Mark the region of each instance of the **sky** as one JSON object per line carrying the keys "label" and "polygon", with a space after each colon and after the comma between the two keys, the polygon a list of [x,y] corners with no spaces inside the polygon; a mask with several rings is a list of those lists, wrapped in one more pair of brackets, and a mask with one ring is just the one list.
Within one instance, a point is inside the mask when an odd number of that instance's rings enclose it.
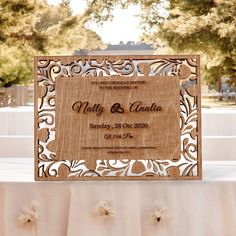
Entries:
{"label": "sky", "polygon": [[[102,26],[96,24],[92,24],[88,26],[88,27],[96,32],[102,39],[104,43],[108,43],[117,44],[121,41],[125,43],[128,41],[138,42],[141,35],[141,30],[139,27],[140,23],[138,17],[136,16],[140,11],[140,7],[137,5],[132,5],[128,9],[124,9],[116,8],[114,11],[114,17],[113,21],[109,22],[105,22]],[[79,14],[83,13],[84,9],[86,8],[86,4],[84,0],[71,0],[71,6],[74,14]],[[54,5],[58,4],[61,0],[48,0],[49,4],[53,4]]]}

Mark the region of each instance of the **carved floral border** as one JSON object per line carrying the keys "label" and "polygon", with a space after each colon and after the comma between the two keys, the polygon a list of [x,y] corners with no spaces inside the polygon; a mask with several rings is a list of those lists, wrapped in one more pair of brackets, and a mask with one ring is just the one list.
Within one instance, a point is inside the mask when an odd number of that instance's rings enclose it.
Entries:
{"label": "carved floral border", "polygon": [[[199,56],[166,56],[91,56],[35,57],[35,180],[65,180],[92,179],[96,180],[101,179],[105,180],[112,179],[178,179],[201,179],[201,133],[200,90],[200,60]],[[84,160],[66,160],[60,161],[56,160],[55,145],[55,81],[58,76],[70,77],[71,76],[111,76],[109,75],[132,76],[178,76],[180,80],[180,119],[181,141],[181,157],[178,161],[152,159],[148,160],[97,160],[93,166],[89,166]]]}

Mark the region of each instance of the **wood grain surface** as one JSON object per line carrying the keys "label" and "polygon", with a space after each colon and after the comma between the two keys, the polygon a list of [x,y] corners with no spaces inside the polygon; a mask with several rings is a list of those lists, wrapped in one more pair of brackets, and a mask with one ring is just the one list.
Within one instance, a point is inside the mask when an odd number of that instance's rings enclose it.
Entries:
{"label": "wood grain surface", "polygon": [[[56,83],[56,156],[57,160],[86,160],[86,162],[107,159],[162,159],[178,160],[180,157],[180,137],[179,116],[180,112],[179,79],[176,77],[116,77],[112,76],[108,77],[87,78],[81,77],[69,78],[63,77],[57,78]],[[121,111],[111,111],[112,106],[119,102]]]}

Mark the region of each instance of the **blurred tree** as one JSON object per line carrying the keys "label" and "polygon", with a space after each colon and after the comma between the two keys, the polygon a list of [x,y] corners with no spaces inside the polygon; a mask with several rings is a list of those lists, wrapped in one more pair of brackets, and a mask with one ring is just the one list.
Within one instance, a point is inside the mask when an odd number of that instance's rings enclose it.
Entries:
{"label": "blurred tree", "polygon": [[55,55],[72,53],[76,49],[88,49],[88,50],[105,47],[100,37],[94,32],[85,27],[86,20],[86,16],[82,15],[77,15],[73,16],[68,1],[63,1],[57,6],[49,5],[45,0],[0,0],[0,87],[6,87],[18,83],[26,83],[33,80],[32,79],[33,56],[38,55],[52,54]]}
{"label": "blurred tree", "polygon": [[234,0],[144,0],[110,0],[106,1],[98,0],[88,0],[89,4],[93,3],[93,9],[100,9],[99,13],[95,11],[90,15],[91,19],[98,22],[112,18],[111,13],[116,5],[126,7],[130,4],[140,4],[141,8],[141,12],[140,17],[142,22],[143,32],[142,41],[153,45],[157,50],[158,54],[165,53],[184,53],[201,54],[202,62],[202,77],[208,84],[215,85],[220,77],[229,77],[232,85],[236,86],[236,1]]}
{"label": "blurred tree", "polygon": [[170,48],[175,52],[188,53],[200,53],[202,56],[203,78],[208,84],[217,85],[218,79],[224,76],[230,78],[230,82],[236,87],[236,1],[228,0],[172,0],[165,6],[168,11],[168,15],[163,15],[163,11],[155,11],[160,4],[164,4],[164,0],[158,5],[155,0],[148,8],[144,8],[142,14],[145,18],[143,20],[145,32],[143,36],[143,40],[153,44],[157,47]]}

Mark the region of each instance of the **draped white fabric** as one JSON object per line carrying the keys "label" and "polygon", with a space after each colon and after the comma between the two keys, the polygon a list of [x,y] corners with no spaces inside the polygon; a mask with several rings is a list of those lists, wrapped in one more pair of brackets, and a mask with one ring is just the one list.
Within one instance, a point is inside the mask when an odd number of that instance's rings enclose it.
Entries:
{"label": "draped white fabric", "polygon": [[[106,182],[37,182],[33,181],[32,161],[27,158],[21,162],[17,159],[9,161],[9,157],[6,162],[0,161],[0,180],[6,182],[0,182],[0,236],[41,236],[45,235],[56,236],[153,236],[161,235],[182,236],[236,236],[236,231],[236,163],[205,163],[203,173],[204,177],[203,181],[165,182]],[[37,203],[37,216],[35,222],[20,224],[18,217],[22,214],[22,208],[29,206],[32,201]],[[109,217],[97,214],[93,209],[102,201],[109,202],[108,208],[114,213]],[[159,222],[153,212],[157,209],[162,212]],[[4,174],[10,168],[13,173]]]}

